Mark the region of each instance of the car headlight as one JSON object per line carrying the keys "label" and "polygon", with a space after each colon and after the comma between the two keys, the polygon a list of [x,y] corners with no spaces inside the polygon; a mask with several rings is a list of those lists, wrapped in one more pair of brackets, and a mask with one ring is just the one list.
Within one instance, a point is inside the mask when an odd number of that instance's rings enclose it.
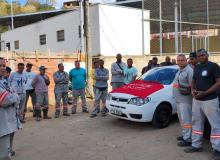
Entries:
{"label": "car headlight", "polygon": [[111,96],[112,98],[111,94],[108,94],[107,99],[107,100],[111,100]]}
{"label": "car headlight", "polygon": [[131,98],[129,102],[127,103],[132,104],[139,106],[143,105],[147,103],[151,100],[150,97],[147,97],[144,99],[138,97],[134,98]]}

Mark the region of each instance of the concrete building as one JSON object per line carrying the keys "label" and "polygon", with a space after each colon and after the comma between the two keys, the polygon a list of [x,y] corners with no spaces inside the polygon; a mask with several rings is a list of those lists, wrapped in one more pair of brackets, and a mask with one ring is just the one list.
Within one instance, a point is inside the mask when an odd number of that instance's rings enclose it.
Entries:
{"label": "concrete building", "polygon": [[[95,4],[90,7],[90,18],[92,49],[92,56],[112,56],[117,54],[115,53],[120,53],[124,55],[143,55],[143,46],[144,48],[144,54],[150,54],[150,24],[145,22],[144,29],[144,35],[142,33],[142,14],[141,9],[130,8],[121,6],[102,4]],[[0,43],[3,51],[7,46],[12,52],[13,50],[20,51],[33,52],[37,47],[39,52],[46,52],[49,47],[51,52],[63,52],[63,50],[67,53],[73,53],[80,49],[79,26],[79,10],[74,10],[39,22],[11,30],[1,34],[1,39],[4,43]],[[149,11],[145,11],[145,16],[149,16]],[[144,37],[144,46],[142,45],[142,41],[143,35]]]}

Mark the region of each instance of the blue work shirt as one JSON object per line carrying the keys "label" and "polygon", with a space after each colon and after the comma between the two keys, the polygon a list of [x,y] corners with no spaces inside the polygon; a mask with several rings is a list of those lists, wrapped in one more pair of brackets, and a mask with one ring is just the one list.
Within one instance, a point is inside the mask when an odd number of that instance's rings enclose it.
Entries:
{"label": "blue work shirt", "polygon": [[73,69],[69,72],[69,78],[72,84],[72,88],[73,90],[77,90],[80,89],[85,88],[85,82],[87,77],[86,72],[86,70],[82,68],[78,69],[75,68]]}

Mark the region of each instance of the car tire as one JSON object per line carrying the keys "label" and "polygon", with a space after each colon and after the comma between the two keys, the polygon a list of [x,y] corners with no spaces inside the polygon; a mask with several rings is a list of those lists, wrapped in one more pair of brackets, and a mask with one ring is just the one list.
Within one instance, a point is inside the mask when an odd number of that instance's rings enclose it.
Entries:
{"label": "car tire", "polygon": [[170,108],[166,105],[164,104],[160,104],[157,108],[154,114],[152,122],[153,125],[158,128],[165,128],[169,125],[171,117],[171,112]]}

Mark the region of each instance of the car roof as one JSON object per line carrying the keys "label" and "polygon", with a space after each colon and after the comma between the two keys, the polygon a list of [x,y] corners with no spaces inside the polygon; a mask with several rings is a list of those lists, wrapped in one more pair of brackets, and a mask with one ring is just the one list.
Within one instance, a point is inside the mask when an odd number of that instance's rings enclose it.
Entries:
{"label": "car roof", "polygon": [[179,66],[177,65],[171,65],[169,66],[163,66],[164,68],[168,68],[179,69]]}
{"label": "car roof", "polygon": [[159,70],[168,69],[172,69],[179,70],[179,66],[177,65],[172,65],[168,66],[165,66],[152,68],[152,70]]}

